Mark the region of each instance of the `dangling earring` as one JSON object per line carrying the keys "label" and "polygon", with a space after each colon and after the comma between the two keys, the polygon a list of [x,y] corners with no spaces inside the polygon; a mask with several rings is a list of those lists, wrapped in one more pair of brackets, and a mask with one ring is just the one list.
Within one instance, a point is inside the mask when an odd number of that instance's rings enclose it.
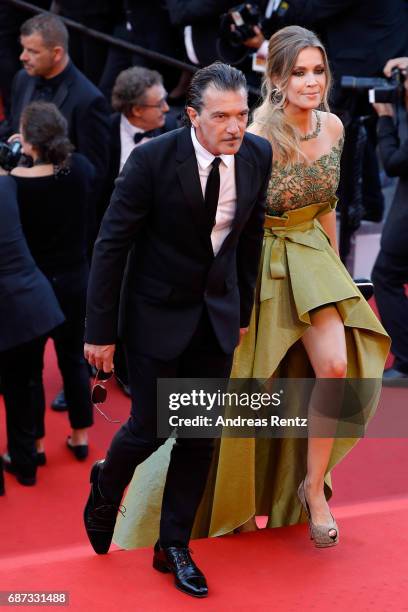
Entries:
{"label": "dangling earring", "polygon": [[270,98],[271,104],[273,105],[277,105],[281,103],[283,98],[282,92],[275,88],[275,89],[271,91]]}

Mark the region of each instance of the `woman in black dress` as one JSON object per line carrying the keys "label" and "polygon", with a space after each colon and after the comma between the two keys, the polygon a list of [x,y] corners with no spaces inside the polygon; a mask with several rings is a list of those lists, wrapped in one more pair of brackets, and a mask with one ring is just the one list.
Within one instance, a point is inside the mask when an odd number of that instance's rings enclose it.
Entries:
{"label": "woman in black dress", "polygon": [[0,495],[4,492],[1,465],[3,461],[6,471],[13,473],[22,485],[32,485],[36,483],[35,410],[31,398],[31,380],[41,375],[44,339],[49,332],[63,322],[64,318],[50,284],[37,267],[30,253],[21,228],[16,195],[16,185],[10,177],[0,176],[0,369],[6,413],[8,453],[0,458]]}
{"label": "woman in black dress", "polygon": [[[67,440],[67,446],[78,459],[85,459],[88,453],[87,428],[93,424],[93,417],[89,389],[89,372],[83,356],[83,343],[88,266],[86,255],[86,239],[87,197],[93,177],[93,167],[83,155],[71,152],[73,148],[67,137],[67,122],[55,105],[43,102],[33,102],[26,107],[21,116],[20,130],[24,153],[33,159],[33,166],[29,168],[17,167],[11,173],[16,183],[22,226],[31,252],[38,266],[49,280],[54,290],[66,319],[65,323],[57,328],[53,334],[58,363],[63,379],[72,431]],[[39,406],[37,418],[37,448],[40,464],[45,462],[43,442],[45,404],[42,380],[37,380],[35,391],[35,403]]]}

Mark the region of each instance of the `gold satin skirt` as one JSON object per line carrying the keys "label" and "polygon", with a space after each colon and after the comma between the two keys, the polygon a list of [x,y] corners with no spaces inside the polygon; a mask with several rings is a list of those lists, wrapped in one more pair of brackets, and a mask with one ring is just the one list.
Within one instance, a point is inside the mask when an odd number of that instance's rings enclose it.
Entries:
{"label": "gold satin skirt", "polygon": [[[285,378],[301,378],[314,377],[312,369],[300,339],[311,324],[310,311],[334,303],[345,325],[348,365],[347,378],[381,378],[389,349],[389,338],[374,313],[361,294],[333,249],[318,219],[335,208],[336,199],[285,212],[281,217],[266,216],[263,249],[255,302],[249,330],[235,353],[232,378],[269,378],[273,375]],[[297,488],[306,471],[307,439],[290,438],[278,439],[224,438],[218,441],[205,492],[197,514],[192,536],[199,537],[222,535],[241,525],[254,515],[268,515],[268,528],[294,524],[306,520],[296,496]],[[173,439],[168,441],[136,470],[124,501],[127,510],[125,516],[119,515],[113,540],[124,549],[152,545],[158,537],[161,501]],[[327,497],[331,494],[330,470],[349,452],[356,442],[357,438],[336,438],[325,480]]]}

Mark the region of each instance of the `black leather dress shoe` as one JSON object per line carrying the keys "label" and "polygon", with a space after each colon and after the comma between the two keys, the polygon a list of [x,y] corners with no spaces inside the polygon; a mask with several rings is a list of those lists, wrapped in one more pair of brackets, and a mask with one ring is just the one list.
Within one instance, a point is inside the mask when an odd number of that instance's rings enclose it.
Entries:
{"label": "black leather dress shoe", "polygon": [[36,484],[36,476],[35,471],[31,473],[24,473],[20,471],[18,467],[13,464],[9,455],[6,452],[2,457],[2,461],[4,469],[6,472],[14,475],[19,483],[25,486],[32,486]]}
{"label": "black leather dress shoe", "polygon": [[163,573],[173,573],[175,580],[175,586],[181,591],[189,595],[200,598],[208,596],[208,588],[205,577],[201,571],[192,560],[189,547],[169,547],[161,548],[157,542],[154,548],[153,564],[153,568]]}
{"label": "black leather dress shoe", "polygon": [[84,511],[84,522],[86,531],[91,544],[97,554],[105,554],[108,552],[112,539],[118,511],[124,512],[118,505],[114,504],[102,496],[99,486],[99,474],[104,462],[105,461],[101,460],[96,462],[92,468],[90,477],[91,487],[91,491],[86,505]]}
{"label": "black leather dress shoe", "polygon": [[68,410],[68,406],[66,402],[64,390],[63,388],[57,395],[51,403],[51,408],[55,411],[59,412],[63,412]]}

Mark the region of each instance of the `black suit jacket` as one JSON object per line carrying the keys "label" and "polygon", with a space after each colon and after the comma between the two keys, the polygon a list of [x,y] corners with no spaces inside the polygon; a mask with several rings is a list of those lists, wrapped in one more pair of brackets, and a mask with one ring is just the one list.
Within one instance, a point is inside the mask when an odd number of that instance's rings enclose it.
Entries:
{"label": "black suit jacket", "polygon": [[0,351],[4,351],[30,341],[47,333],[63,322],[64,318],[54,293],[46,278],[36,266],[29,250],[23,234],[18,210],[16,188],[14,180],[10,177],[1,176],[0,181],[0,336]]}
{"label": "black suit jacket", "polygon": [[87,342],[98,344],[116,343],[119,311],[119,299],[126,259],[130,252],[123,289],[121,335],[128,344],[141,353],[160,359],[173,359],[188,345],[205,305],[222,349],[230,354],[238,343],[239,328],[249,325],[262,241],[266,192],[271,170],[271,146],[263,139],[247,133],[235,160],[237,210],[232,229],[214,258],[196,159],[189,128],[182,128],[154,139],[133,151],[117,181],[110,205],[105,215],[95,247],[89,283],[86,334]]}
{"label": "black suit jacket", "polygon": [[[79,152],[86,156],[94,166],[96,182],[104,180],[108,169],[109,151],[109,117],[107,104],[103,95],[71,62],[68,66],[65,77],[56,92],[52,101],[57,106],[68,122],[69,138]],[[32,99],[37,79],[30,77],[24,69],[18,72],[13,83],[11,113],[9,121],[11,132],[19,132],[19,122],[22,111]]]}
{"label": "black suit jacket", "polygon": [[384,168],[388,175],[400,177],[392,204],[383,229],[381,240],[381,247],[386,253],[403,258],[408,258],[408,139],[400,144],[397,130],[392,118],[388,117],[379,117],[377,128],[379,151]]}

